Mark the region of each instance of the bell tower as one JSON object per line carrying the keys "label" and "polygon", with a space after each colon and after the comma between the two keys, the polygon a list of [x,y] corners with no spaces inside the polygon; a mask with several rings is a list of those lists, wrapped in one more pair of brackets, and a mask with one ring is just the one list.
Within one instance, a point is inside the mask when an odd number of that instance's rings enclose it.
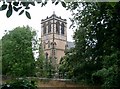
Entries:
{"label": "bell tower", "polygon": [[58,65],[61,58],[62,57],[65,55],[65,49],[67,42],[67,23],[66,19],[62,19],[62,18],[55,15],[55,12],[53,12],[53,14],[51,16],[41,20],[41,41],[44,52],[46,59],[48,59],[48,61],[51,57],[53,65]]}

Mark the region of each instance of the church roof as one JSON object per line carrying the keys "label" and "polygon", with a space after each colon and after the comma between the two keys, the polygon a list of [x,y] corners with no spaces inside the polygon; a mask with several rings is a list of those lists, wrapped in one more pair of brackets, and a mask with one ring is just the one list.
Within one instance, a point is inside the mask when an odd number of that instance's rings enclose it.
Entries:
{"label": "church roof", "polygon": [[74,48],[75,46],[74,42],[69,42],[68,40],[67,45],[67,49]]}

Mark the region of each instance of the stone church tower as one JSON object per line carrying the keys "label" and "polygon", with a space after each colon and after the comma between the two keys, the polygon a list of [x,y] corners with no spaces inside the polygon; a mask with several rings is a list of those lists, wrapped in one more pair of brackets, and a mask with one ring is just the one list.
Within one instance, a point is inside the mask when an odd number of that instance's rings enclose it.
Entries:
{"label": "stone church tower", "polygon": [[62,19],[62,18],[55,15],[55,13],[53,13],[53,15],[49,17],[45,18],[47,19],[42,19],[41,22],[41,41],[42,45],[45,55],[46,59],[52,58],[51,59],[53,60],[51,60],[53,64],[54,65],[55,65],[59,64],[61,57],[62,57],[66,54],[64,52],[66,47],[67,41],[67,23],[66,19]]}

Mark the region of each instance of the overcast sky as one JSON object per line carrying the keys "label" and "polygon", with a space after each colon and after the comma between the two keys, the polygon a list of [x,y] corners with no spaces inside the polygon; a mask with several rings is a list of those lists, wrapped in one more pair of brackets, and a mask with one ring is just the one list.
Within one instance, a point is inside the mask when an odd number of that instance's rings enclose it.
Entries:
{"label": "overcast sky", "polygon": [[69,41],[73,41],[72,37],[73,35],[73,30],[71,29],[69,29],[69,27],[71,24],[70,20],[69,19],[71,16],[71,12],[66,10],[64,7],[63,8],[60,2],[58,5],[55,5],[50,2],[46,5],[47,6],[41,7],[41,4],[36,4],[36,6],[31,6],[31,9],[27,11],[29,11],[31,15],[32,20],[31,18],[31,20],[26,17],[25,13],[20,16],[18,14],[20,13],[14,12],[13,12],[12,16],[9,18],[6,17],[6,9],[5,11],[1,11],[0,14],[0,39],[1,39],[5,32],[5,30],[11,30],[15,28],[16,27],[21,26],[25,25],[24,26],[28,25],[37,31],[37,32],[39,39],[41,35],[40,31],[41,33],[41,19],[45,19],[48,15],[48,17],[52,15],[54,10],[56,12],[54,13],[58,16],[60,16],[64,19],[67,19],[67,40]]}

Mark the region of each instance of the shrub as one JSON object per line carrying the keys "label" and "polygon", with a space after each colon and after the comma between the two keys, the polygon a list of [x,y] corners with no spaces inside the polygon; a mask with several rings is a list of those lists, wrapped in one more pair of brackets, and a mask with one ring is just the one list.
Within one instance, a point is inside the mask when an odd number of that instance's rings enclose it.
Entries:
{"label": "shrub", "polygon": [[3,84],[1,89],[37,89],[37,87],[34,80],[22,79],[17,79],[15,80],[14,80],[8,83]]}

